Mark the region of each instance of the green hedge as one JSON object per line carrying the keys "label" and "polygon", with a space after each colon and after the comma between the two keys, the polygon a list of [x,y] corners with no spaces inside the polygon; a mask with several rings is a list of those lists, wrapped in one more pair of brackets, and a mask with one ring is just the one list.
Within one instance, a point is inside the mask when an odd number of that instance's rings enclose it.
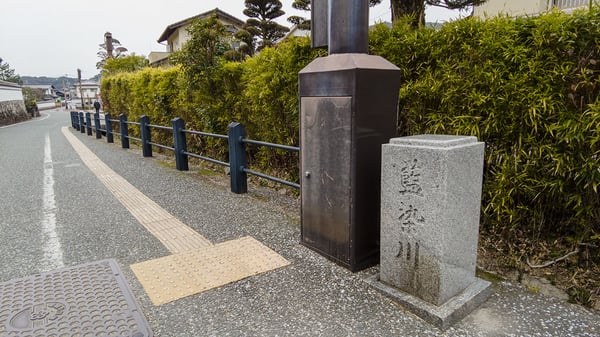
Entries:
{"label": "green hedge", "polygon": [[597,190],[600,179],[600,166],[598,162],[600,117],[598,99],[600,12],[595,10],[571,15],[555,12],[540,17],[515,19],[500,17],[483,21],[471,18],[447,24],[438,30],[424,29],[414,32],[401,24],[391,29],[380,25],[371,35],[371,52],[384,56],[403,70],[403,83],[400,92],[400,110],[399,135],[409,135],[423,133],[474,135],[486,143],[483,207],[483,224],[503,229],[517,228],[530,234],[531,238],[561,234],[577,240],[588,240],[600,232],[600,206]]}
{"label": "green hedge", "polygon": [[[136,72],[103,77],[101,91],[106,110],[114,114],[125,113],[129,120],[137,121],[141,115],[148,115],[152,124],[169,125],[172,118],[181,117],[186,123],[186,128],[207,132],[226,134],[228,124],[235,120],[246,126],[249,138],[286,145],[298,146],[298,116],[297,73],[319,55],[323,55],[324,51],[311,49],[309,38],[292,38],[276,48],[266,48],[259,54],[242,62],[221,62],[214,72],[214,77],[206,85],[190,86],[188,80],[180,67],[163,68],[149,68]],[[274,174],[285,179],[298,180],[298,154],[286,151],[248,145],[249,164],[253,169]],[[200,153],[222,160],[227,160],[227,144],[217,139],[193,136],[189,138],[188,145],[192,152]],[[152,139],[167,144],[172,141],[167,132],[155,132]]]}
{"label": "green hedge", "polygon": [[[532,237],[565,235],[579,241],[599,239],[600,205],[597,188],[600,183],[599,146],[600,111],[598,78],[599,70],[600,12],[594,10],[570,15],[557,12],[533,18],[513,18],[501,17],[485,20],[470,18],[446,24],[440,29],[423,28],[416,31],[401,23],[391,28],[379,24],[370,34],[370,52],[385,57],[401,69],[402,81],[400,92],[398,135],[427,133],[473,135],[486,143],[485,172],[482,222],[488,228],[525,231]],[[216,71],[210,95],[188,87],[180,68],[151,69],[103,78],[102,93],[108,111],[127,113],[132,120],[143,114],[149,115],[153,123],[168,124],[171,118],[180,115],[188,124],[188,128],[225,134],[228,122],[238,121],[246,125],[250,138],[289,145],[298,145],[298,117],[297,72],[324,51],[311,50],[307,39],[293,39],[273,49],[269,48],[241,63],[222,63]],[[297,178],[298,158],[285,152],[250,148],[253,167],[265,171],[284,170],[283,178]],[[227,154],[223,144],[193,139],[196,150],[223,157]]]}

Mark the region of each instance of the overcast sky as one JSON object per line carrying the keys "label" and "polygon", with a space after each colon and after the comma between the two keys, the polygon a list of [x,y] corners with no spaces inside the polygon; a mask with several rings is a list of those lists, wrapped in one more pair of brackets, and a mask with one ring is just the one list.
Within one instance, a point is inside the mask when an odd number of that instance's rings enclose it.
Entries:
{"label": "overcast sky", "polygon": [[[76,69],[80,67],[84,79],[92,77],[99,72],[95,67],[98,58],[99,44],[103,42],[104,33],[108,31],[131,53],[147,56],[150,51],[165,51],[166,47],[155,42],[169,24],[213,9],[217,7],[222,10],[245,21],[247,17],[243,16],[244,0],[147,0],[141,1],[115,0],[88,1],[84,0],[0,0],[0,57],[21,76],[45,76],[54,77],[65,76],[76,77]],[[382,4],[372,8],[370,13],[371,21],[390,21],[389,0],[385,0]],[[434,8],[427,11],[427,21],[442,22],[458,16],[459,12],[452,12]],[[291,15],[310,16],[305,12],[299,12],[291,8],[292,0],[282,0],[286,14],[278,20],[280,24],[289,25],[285,19]]]}

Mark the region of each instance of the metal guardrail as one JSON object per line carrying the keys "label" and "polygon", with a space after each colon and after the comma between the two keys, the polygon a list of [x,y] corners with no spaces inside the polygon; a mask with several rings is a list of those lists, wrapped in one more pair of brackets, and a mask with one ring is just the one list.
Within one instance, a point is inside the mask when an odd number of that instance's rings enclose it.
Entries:
{"label": "metal guardrail", "polygon": [[[105,128],[101,128],[101,118],[99,113],[81,112],[71,111],[71,118],[72,127],[77,130],[90,136],[95,132],[96,138],[101,140],[103,132],[106,136],[107,142],[113,143],[115,133],[120,137],[122,148],[129,148],[129,140],[134,140],[141,143],[143,157],[152,157],[152,146],[174,152],[177,170],[189,170],[188,158],[192,157],[230,168],[231,191],[239,194],[247,192],[247,175],[249,174],[299,189],[301,184],[288,181],[256,171],[249,169],[247,165],[246,144],[262,146],[294,152],[299,152],[301,148],[247,139],[245,129],[242,124],[234,122],[229,124],[227,135],[216,134],[185,129],[185,122],[180,118],[173,118],[171,127],[151,124],[149,118],[145,115],[141,117],[139,122],[128,121],[125,114],[119,115],[119,119],[113,119],[109,113],[104,115]],[[186,135],[196,135],[228,140],[229,162],[223,162],[216,159],[193,153],[187,151]],[[157,143],[151,141],[152,129],[171,131],[173,135],[173,147]],[[129,135],[129,125],[139,126],[141,138],[136,138]],[[113,132],[112,123],[119,123],[120,129],[118,133]],[[94,123],[92,127],[92,115]]]}

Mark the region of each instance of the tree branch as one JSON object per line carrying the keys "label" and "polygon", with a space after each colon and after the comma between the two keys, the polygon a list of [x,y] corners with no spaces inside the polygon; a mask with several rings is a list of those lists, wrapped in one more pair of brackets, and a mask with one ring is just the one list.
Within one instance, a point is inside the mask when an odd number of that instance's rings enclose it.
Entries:
{"label": "tree branch", "polygon": [[532,265],[530,262],[528,257],[527,260],[527,265],[531,268],[543,268],[547,267],[564,260],[570,257],[571,256],[579,253],[579,249],[576,249],[576,250],[569,253],[555,260],[539,265]]}

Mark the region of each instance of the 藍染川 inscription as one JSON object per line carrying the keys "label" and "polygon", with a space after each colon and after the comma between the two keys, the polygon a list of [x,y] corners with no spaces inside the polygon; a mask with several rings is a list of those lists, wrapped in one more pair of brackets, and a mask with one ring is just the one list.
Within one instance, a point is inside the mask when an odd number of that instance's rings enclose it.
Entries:
{"label": "\u85cd\u67d3\u5ddd inscription", "polygon": [[[399,167],[392,165],[399,173],[400,182],[399,193],[400,206],[398,209],[399,215],[397,219],[400,231],[408,235],[415,234],[427,223],[421,210],[414,206],[414,197],[424,198],[423,189],[421,183],[421,168],[416,158],[411,161],[402,163]],[[398,240],[398,251],[396,258],[406,259],[406,261],[413,261],[416,269],[419,263],[419,242],[408,237],[408,240]],[[418,201],[419,204],[423,201]]]}

